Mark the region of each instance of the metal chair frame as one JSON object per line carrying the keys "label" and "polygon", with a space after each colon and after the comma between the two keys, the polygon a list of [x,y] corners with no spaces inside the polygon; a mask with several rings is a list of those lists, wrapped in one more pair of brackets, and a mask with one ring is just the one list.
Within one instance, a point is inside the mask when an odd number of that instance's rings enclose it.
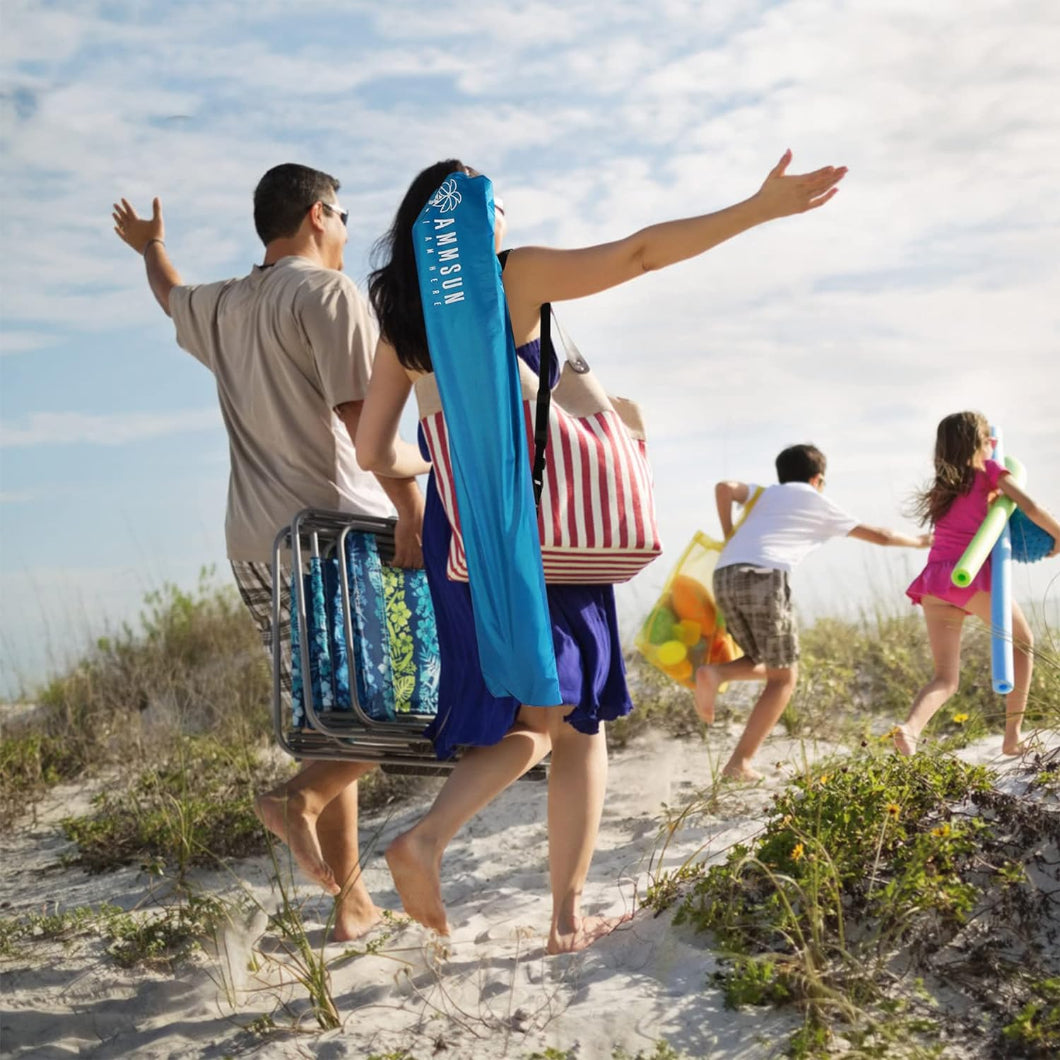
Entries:
{"label": "metal chair frame", "polygon": [[[344,760],[377,763],[386,773],[445,776],[452,771],[458,759],[438,761],[431,742],[421,734],[434,715],[411,713],[387,722],[371,718],[357,699],[356,661],[345,537],[352,531],[373,533],[384,563],[393,557],[395,520],[306,508],[297,514],[289,527],[282,528],[274,541],[272,567],[273,583],[272,616],[273,631],[280,630],[283,601],[290,597],[289,572],[306,570],[306,560],[335,548],[338,560],[348,664],[350,668],[350,710],[323,711],[313,702],[306,593],[298,591],[290,609],[292,625],[298,623],[306,727],[298,729],[289,726],[281,678],[283,644],[277,634],[273,638],[273,718],[275,735],[282,750],[296,759]],[[544,779],[548,770],[542,763],[524,775],[524,779]],[[284,564],[284,556],[289,556],[289,567]]]}

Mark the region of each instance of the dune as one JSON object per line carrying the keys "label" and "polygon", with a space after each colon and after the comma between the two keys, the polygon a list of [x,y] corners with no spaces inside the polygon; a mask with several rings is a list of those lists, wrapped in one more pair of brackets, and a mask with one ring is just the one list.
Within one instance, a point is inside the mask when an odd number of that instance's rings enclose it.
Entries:
{"label": "dune", "polygon": [[[652,732],[612,755],[608,799],[584,901],[587,913],[633,913],[630,921],[583,953],[551,958],[543,953],[550,912],[546,855],[545,784],[517,783],[467,826],[451,845],[444,866],[443,891],[454,931],[444,939],[402,919],[382,856],[384,845],[421,811],[430,793],[385,815],[365,816],[361,823],[366,879],[376,900],[396,914],[356,946],[322,945],[330,901],[302,881],[294,881],[309,942],[330,961],[331,990],[341,1026],[320,1031],[296,977],[297,955],[268,923],[279,897],[268,857],[235,862],[225,871],[195,872],[193,889],[244,907],[206,948],[174,966],[120,968],[106,953],[107,940],[93,932],[28,941],[2,958],[2,1053],[11,1057],[274,1057],[527,1058],[553,1051],[585,1060],[652,1057],[663,1040],[679,1055],[746,1060],[774,1056],[799,1019],[793,1011],[727,1009],[712,976],[718,961],[708,937],[672,923],[673,910],[657,915],[639,904],[655,875],[695,857],[723,858],[730,847],[755,835],[771,797],[796,771],[843,750],[839,746],[772,737],[763,751],[766,780],[755,786],[711,783],[722,753],[736,735],[719,725],[706,740],[677,740]],[[132,910],[165,901],[170,886],[133,867],[93,877],[62,863],[71,850],[57,822],[87,804],[91,788],[53,790],[37,816],[1,841],[4,918],[109,903]],[[1000,768],[999,735],[966,747],[961,757]],[[703,809],[671,832],[666,823],[697,797]],[[1060,746],[1057,734],[1046,734],[1047,747]],[[1020,766],[1008,763],[1005,776],[1016,777]]]}

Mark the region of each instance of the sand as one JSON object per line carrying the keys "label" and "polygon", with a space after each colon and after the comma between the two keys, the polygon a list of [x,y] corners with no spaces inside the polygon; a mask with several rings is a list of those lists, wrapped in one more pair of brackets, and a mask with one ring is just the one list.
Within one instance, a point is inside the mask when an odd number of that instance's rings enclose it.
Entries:
{"label": "sand", "polygon": [[[457,836],[446,857],[443,890],[453,930],[446,940],[395,917],[356,947],[327,945],[332,993],[343,1026],[326,1032],[317,1031],[302,987],[292,979],[296,962],[266,918],[279,902],[272,867],[267,857],[234,862],[227,871],[196,872],[194,888],[245,905],[213,946],[172,968],[122,970],[107,954],[101,937],[32,941],[17,958],[1,961],[3,1005],[0,1052],[13,1057],[363,1057],[405,1053],[420,1058],[525,1058],[551,1047],[586,1060],[611,1060],[616,1048],[650,1057],[661,1039],[691,1057],[747,1060],[778,1055],[778,1044],[797,1023],[797,1015],[766,1010],[729,1011],[711,977],[718,961],[706,938],[672,922],[673,910],[658,916],[639,904],[656,874],[694,857],[723,858],[732,844],[750,839],[761,826],[767,803],[794,773],[843,749],[773,736],[760,756],[767,780],[755,786],[711,783],[737,733],[719,724],[706,740],[678,740],[652,733],[612,755],[608,800],[585,898],[586,913],[634,913],[627,924],[583,953],[549,958],[543,948],[549,923],[544,784],[523,781],[513,786]],[[34,821],[2,839],[4,917],[111,902],[129,910],[165,899],[166,885],[133,867],[94,877],[62,864],[73,849],[57,825],[62,815],[85,810],[92,788],[64,788],[51,794]],[[368,887],[383,907],[399,908],[381,853],[388,841],[420,813],[429,794],[392,812],[362,819],[361,839]],[[296,890],[311,944],[319,951],[330,901],[301,881]],[[960,756],[1013,771],[995,735],[970,746]],[[672,832],[666,823],[696,799],[701,808]],[[264,1037],[251,1029],[272,1022]]]}

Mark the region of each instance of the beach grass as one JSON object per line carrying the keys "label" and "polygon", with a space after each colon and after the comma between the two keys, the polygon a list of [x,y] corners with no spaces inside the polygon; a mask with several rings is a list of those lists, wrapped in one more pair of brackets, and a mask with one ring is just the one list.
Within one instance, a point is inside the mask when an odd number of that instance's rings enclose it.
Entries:
{"label": "beach grass", "polygon": [[[1060,755],[1026,755],[1028,780],[1019,792],[1001,791],[991,771],[961,762],[953,752],[1003,727],[1004,703],[990,688],[989,634],[975,622],[966,630],[961,689],[925,730],[924,752],[908,760],[892,755],[888,734],[932,669],[922,621],[916,613],[889,614],[881,610],[854,620],[822,619],[803,629],[799,684],[781,723],[787,736],[835,749],[835,758],[792,763],[754,838],[719,857],[704,850],[670,871],[652,870],[647,906],[675,911],[676,930],[700,933],[723,959],[717,982],[732,1008],[770,1007],[799,1012],[802,1021],[785,1045],[791,1056],[941,1056],[929,1029],[949,1012],[941,983],[981,1014],[975,1029],[998,1055],[1048,1056],[1060,1053],[1060,965],[1057,958]],[[339,959],[311,939],[289,869],[252,812],[252,795],[296,768],[272,747],[270,666],[235,591],[215,586],[206,571],[193,591],[169,586],[147,596],[139,625],[97,640],[81,661],[40,688],[34,713],[6,727],[0,744],[0,826],[16,829],[58,784],[93,784],[99,793],[87,808],[64,815],[60,828],[73,845],[65,860],[95,874],[135,865],[156,882],[158,900],[148,909],[46,906],[36,914],[0,918],[0,957],[9,959],[42,940],[70,948],[101,938],[105,956],[119,967],[171,968],[191,959],[259,900],[248,895],[223,899],[197,890],[195,872],[220,869],[235,876],[237,859],[272,852],[277,907],[260,907],[275,951],[253,959],[278,962],[306,1000],[302,1007],[284,1002],[246,1026],[258,1037],[338,1028],[345,1017],[331,983],[332,963],[379,951],[350,946]],[[608,728],[608,745],[619,750],[650,734],[700,742],[711,781],[683,803],[664,807],[664,845],[698,820],[724,815],[735,794],[720,778],[720,751],[693,711],[690,694],[633,654],[626,659],[636,711]],[[1040,627],[1025,730],[1060,728],[1060,670],[1056,631]],[[434,782],[373,772],[361,783],[362,811],[394,806]],[[757,686],[731,687],[717,702],[720,725],[739,726]],[[686,1055],[662,1039],[648,1052],[613,1051],[614,1060],[669,1060]],[[578,1054],[558,1046],[530,1056],[554,1060]]]}

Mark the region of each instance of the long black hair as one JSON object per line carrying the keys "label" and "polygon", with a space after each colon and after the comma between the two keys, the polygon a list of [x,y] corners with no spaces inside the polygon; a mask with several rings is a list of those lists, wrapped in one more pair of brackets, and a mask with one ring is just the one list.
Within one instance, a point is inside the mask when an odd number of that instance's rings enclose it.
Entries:
{"label": "long black hair", "polygon": [[394,347],[400,363],[407,369],[429,372],[433,370],[427,341],[414,254],[412,232],[416,219],[430,197],[451,173],[468,170],[460,160],[451,159],[437,162],[423,170],[412,182],[400,204],[391,227],[373,246],[372,260],[379,265],[370,273],[368,284],[369,297],[377,318],[383,338]]}

